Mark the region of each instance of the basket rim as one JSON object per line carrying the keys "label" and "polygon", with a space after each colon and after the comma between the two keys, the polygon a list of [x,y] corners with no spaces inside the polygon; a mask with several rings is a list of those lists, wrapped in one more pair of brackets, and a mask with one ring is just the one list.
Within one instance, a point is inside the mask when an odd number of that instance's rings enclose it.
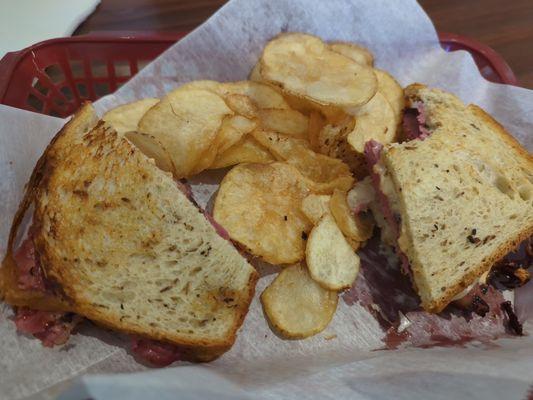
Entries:
{"label": "basket rim", "polygon": [[[185,37],[189,32],[158,31],[100,31],[82,35],[50,39],[42,41],[15,52],[8,52],[0,61],[0,104],[4,103],[6,94],[14,71],[22,60],[30,53],[47,46],[65,43],[115,43],[136,42],[173,43]],[[474,39],[453,33],[441,32],[438,35],[440,43],[455,44],[467,49],[470,54],[479,53],[488,60],[499,77],[502,84],[518,85],[518,81],[514,73],[502,56],[489,46]]]}

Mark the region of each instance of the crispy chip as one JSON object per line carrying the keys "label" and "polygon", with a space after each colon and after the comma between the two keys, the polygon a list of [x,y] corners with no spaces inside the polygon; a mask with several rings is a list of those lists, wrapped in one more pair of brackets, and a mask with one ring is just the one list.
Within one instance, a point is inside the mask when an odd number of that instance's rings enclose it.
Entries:
{"label": "crispy chip", "polygon": [[356,278],[359,271],[360,263],[359,257],[355,253],[346,240],[333,218],[330,214],[325,214],[320,220],[310,233],[306,248],[306,261],[311,278],[327,290],[342,290],[351,287]]}
{"label": "crispy chip", "polygon": [[357,249],[360,243],[369,239],[372,235],[374,226],[371,219],[360,214],[356,215],[350,209],[347,202],[347,194],[345,191],[335,190],[331,198],[329,206],[332,214],[338,226],[353,247]]}
{"label": "crispy chip", "polygon": [[251,136],[246,136],[246,137],[222,153],[218,155],[210,167],[212,169],[223,168],[242,163],[267,163],[275,160],[271,153],[265,147],[260,144]]}
{"label": "crispy chip", "polygon": [[308,124],[309,122],[307,117],[299,112],[294,110],[266,109],[261,109],[259,113],[260,122],[263,129],[276,132],[303,139],[307,139]]}
{"label": "crispy chip", "polygon": [[194,168],[191,174],[196,174],[210,167],[213,163],[218,155],[222,153],[240,141],[245,136],[254,130],[257,126],[257,122],[246,118],[240,115],[234,115],[225,117],[215,138],[209,147],[203,154],[200,160]]}
{"label": "crispy chip", "polygon": [[159,99],[155,98],[146,98],[144,99],[122,105],[110,110],[103,115],[102,119],[112,126],[119,135],[125,134],[126,132],[137,131],[139,121],[149,109],[159,102]]}
{"label": "crispy chip", "polygon": [[373,54],[367,49],[361,46],[352,43],[342,42],[331,42],[328,46],[331,50],[335,52],[343,55],[349,58],[362,65],[372,67],[374,62]]}
{"label": "crispy chip", "polygon": [[235,82],[221,83],[219,86],[219,94],[224,97],[225,97],[231,94],[240,94],[249,97],[259,109],[291,109],[281,94],[269,85],[260,82],[244,81]]}
{"label": "crispy chip", "polygon": [[283,160],[290,164],[295,166],[305,177],[314,182],[313,190],[323,193],[327,193],[339,185],[343,187],[351,187],[353,181],[348,166],[341,161],[321,154],[316,153],[296,139],[273,132],[269,132],[257,130],[251,133],[257,141],[270,150],[273,155],[279,160]]}
{"label": "crispy chip", "polygon": [[322,115],[318,111],[314,111],[309,114],[308,133],[308,139],[310,143],[311,147],[315,152],[319,152],[320,144],[319,146],[320,140],[320,133],[326,124],[326,122]]}
{"label": "crispy chip", "polygon": [[160,169],[175,174],[175,167],[169,154],[160,142],[154,137],[150,135],[131,131],[133,132],[127,132],[123,135],[142,151],[147,157],[152,158]]}
{"label": "crispy chip", "polygon": [[214,219],[228,231],[231,238],[241,244],[252,254],[274,264],[286,264],[296,262],[304,258],[306,236],[312,226],[300,209],[301,201],[309,194],[309,190],[297,169],[285,163],[276,162],[268,164],[241,164],[233,168],[224,178],[220,185],[214,207]]}
{"label": "crispy chip", "polygon": [[262,54],[260,72],[262,77],[267,81],[279,86],[288,93],[308,99],[318,104],[342,107],[358,107],[369,101],[377,90],[377,80],[372,68],[363,66],[344,56],[329,50],[325,44],[318,38],[310,35],[294,33],[280,35],[268,43]]}
{"label": "crispy chip", "polygon": [[225,117],[233,114],[221,97],[210,91],[194,89],[180,88],[171,92],[145,114],[139,123],[139,132],[149,134],[157,139],[170,154],[176,170],[176,178],[189,176],[202,157],[205,152],[212,144]]}
{"label": "crispy chip", "polygon": [[396,138],[396,118],[392,109],[386,98],[378,91],[369,102],[357,110],[353,110],[353,114],[356,118],[356,122],[354,130],[348,134],[347,141],[356,151],[362,154],[364,151],[364,146],[366,142],[372,139],[384,144],[393,142]]}
{"label": "crispy chip", "polygon": [[330,322],[336,310],[338,299],[337,293],[323,288],[310,278],[309,274],[304,266],[299,264],[284,268],[261,295],[261,300],[265,314],[273,328],[282,336],[289,339],[301,339],[315,335],[325,329]]}
{"label": "crispy chip", "polygon": [[219,82],[206,80],[188,82],[181,88],[210,90],[227,100],[228,96],[233,95],[239,95],[248,97],[256,107],[268,109],[291,109],[278,90],[263,82],[243,81],[221,83]]}
{"label": "crispy chip", "polygon": [[394,113],[397,125],[401,122],[403,110],[405,106],[405,102],[403,89],[395,79],[388,73],[382,70],[376,69],[374,71],[376,75],[378,82],[378,90],[388,101]]}
{"label": "crispy chip", "polygon": [[254,102],[248,97],[244,95],[236,94],[230,94],[225,97],[225,100],[229,108],[233,110],[236,113],[250,119],[256,118],[258,114],[258,110]]}
{"label": "crispy chip", "polygon": [[249,80],[256,82],[262,82],[263,80],[260,69],[260,62],[258,61],[254,66],[251,71],[249,76]]}
{"label": "crispy chip", "polygon": [[311,221],[313,225],[316,225],[318,222],[325,214],[330,213],[330,209],[329,205],[331,197],[330,195],[325,195],[311,194],[303,199],[301,207],[302,211],[307,218]]}

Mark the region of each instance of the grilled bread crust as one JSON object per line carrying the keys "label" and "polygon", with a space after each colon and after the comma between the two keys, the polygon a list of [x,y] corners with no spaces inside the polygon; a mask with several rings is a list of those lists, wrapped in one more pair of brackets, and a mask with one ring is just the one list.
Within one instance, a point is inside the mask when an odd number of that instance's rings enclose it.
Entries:
{"label": "grilled bread crust", "polygon": [[421,101],[425,109],[426,127],[431,133],[430,138],[386,146],[381,159],[393,184],[401,215],[401,231],[398,245],[410,260],[414,285],[420,296],[424,309],[430,312],[440,312],[460,293],[522,242],[533,235],[533,157],[497,122],[480,108],[474,105],[465,106],[459,99],[448,93],[416,84],[405,88],[407,105],[414,108]]}
{"label": "grilled bread crust", "polygon": [[[222,238],[204,215],[179,189],[171,175],[161,170],[132,144],[102,122],[83,134],[70,123],[56,137],[37,166],[27,197],[35,203],[34,222],[34,244],[44,273],[57,289],[62,311],[66,309],[86,317],[96,323],[123,332],[174,344],[180,346],[184,358],[194,361],[210,361],[230,348],[243,321],[254,293],[258,276],[255,270],[228,241]],[[92,111],[88,104],[73,120]]]}

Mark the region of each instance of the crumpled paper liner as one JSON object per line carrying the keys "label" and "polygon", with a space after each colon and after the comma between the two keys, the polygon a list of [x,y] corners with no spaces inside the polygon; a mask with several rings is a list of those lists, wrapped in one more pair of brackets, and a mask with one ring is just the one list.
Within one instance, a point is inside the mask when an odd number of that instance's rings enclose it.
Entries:
{"label": "crumpled paper liner", "polygon": [[[334,320],[323,333],[303,341],[282,341],[268,328],[257,295],[234,347],[217,361],[204,365],[179,364],[175,367],[130,375],[107,375],[116,372],[136,372],[145,370],[127,351],[127,342],[119,335],[87,325],[62,348],[44,349],[38,340],[16,334],[9,307],[0,304],[0,399],[53,398],[68,386],[68,381],[83,373],[99,374],[78,379],[61,399],[103,399],[188,398],[192,399],[229,398],[294,399],[331,398],[374,399],[381,398],[417,399],[436,398],[523,398],[533,380],[533,341],[531,337],[498,340],[493,347],[470,345],[466,348],[407,349],[396,351],[371,351],[382,346],[383,333],[373,317],[359,305],[349,306],[341,299]],[[348,40],[367,46],[376,56],[376,66],[392,73],[402,85],[419,82],[451,91],[467,102],[477,103],[492,114],[530,150],[533,146],[533,91],[486,82],[480,75],[470,55],[463,51],[446,53],[440,48],[433,24],[415,1],[314,0],[233,0],[204,24],[171,48],[115,93],[98,101],[95,105],[100,112],[122,103],[144,97],[161,96],[169,90],[193,79],[240,80],[246,78],[267,40],[283,31],[300,31],[316,34],[326,40]],[[21,198],[23,187],[43,149],[64,121],[0,105],[0,216],[0,251],[3,258],[11,219]],[[192,180],[195,196],[202,206],[208,203],[220,177],[204,174]],[[533,285],[521,289],[521,314],[532,316],[531,294]],[[267,275],[258,282],[258,295],[275,275]]]}

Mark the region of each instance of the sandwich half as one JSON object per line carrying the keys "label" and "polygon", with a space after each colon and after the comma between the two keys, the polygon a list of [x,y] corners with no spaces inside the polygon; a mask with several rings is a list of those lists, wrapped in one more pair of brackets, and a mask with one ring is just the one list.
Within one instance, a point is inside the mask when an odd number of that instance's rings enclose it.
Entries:
{"label": "sandwich half", "polygon": [[[92,106],[86,104],[52,141],[39,161],[32,175],[23,201],[13,223],[7,256],[0,271],[0,292],[7,303],[17,307],[16,324],[51,344],[61,342],[65,337],[56,338],[49,327],[66,328],[75,316],[85,317],[97,324],[135,336],[134,349],[156,363],[165,364],[177,358],[196,361],[209,361],[227,351],[233,344],[253,296],[258,275],[254,269],[187,196],[170,174],[161,170],[135,146],[104,123],[98,122]],[[15,244],[18,227],[30,204],[35,209],[26,240],[19,246]],[[40,331],[31,324],[46,322]],[[162,357],[150,357],[163,348]]]}
{"label": "sandwich half", "polygon": [[404,117],[403,128],[406,141],[400,144],[381,145],[375,141],[366,142],[365,153],[381,214],[377,220],[387,241],[395,246],[402,261],[404,272],[409,275],[426,311],[439,313],[451,302],[462,297],[485,276],[493,266],[533,234],[533,157],[501,125],[476,105],[464,105],[457,97],[437,89],[430,89],[417,83],[405,88],[407,108]]}

